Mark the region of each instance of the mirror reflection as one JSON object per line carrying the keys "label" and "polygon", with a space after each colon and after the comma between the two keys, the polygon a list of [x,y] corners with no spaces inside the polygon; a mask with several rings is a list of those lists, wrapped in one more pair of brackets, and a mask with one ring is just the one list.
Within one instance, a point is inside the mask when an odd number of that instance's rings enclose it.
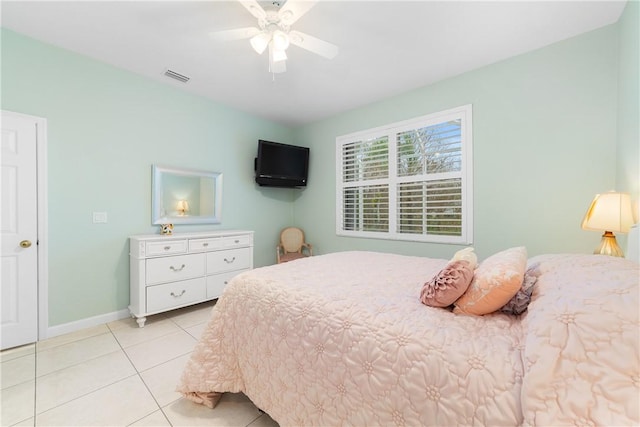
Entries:
{"label": "mirror reflection", "polygon": [[183,169],[152,165],[152,184],[153,188],[152,199],[152,224],[190,224],[221,223],[222,185],[222,173]]}

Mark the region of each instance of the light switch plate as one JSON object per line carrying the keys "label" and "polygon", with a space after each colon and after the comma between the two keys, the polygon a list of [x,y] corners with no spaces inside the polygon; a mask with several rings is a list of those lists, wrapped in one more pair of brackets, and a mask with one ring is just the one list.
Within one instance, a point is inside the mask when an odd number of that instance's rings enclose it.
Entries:
{"label": "light switch plate", "polygon": [[105,212],[93,212],[93,223],[107,223],[107,213]]}

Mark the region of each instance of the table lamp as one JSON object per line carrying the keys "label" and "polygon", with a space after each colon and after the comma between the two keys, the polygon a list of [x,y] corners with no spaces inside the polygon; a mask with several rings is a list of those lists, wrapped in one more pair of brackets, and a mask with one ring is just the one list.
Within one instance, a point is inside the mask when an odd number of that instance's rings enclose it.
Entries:
{"label": "table lamp", "polygon": [[180,216],[184,216],[189,210],[189,205],[187,201],[185,200],[180,200],[177,205],[177,209]]}
{"label": "table lamp", "polygon": [[633,215],[631,206],[630,195],[626,193],[612,192],[601,194],[597,194],[591,203],[582,222],[582,229],[589,230],[603,231],[602,239],[600,244],[593,253],[620,257],[624,256],[623,251],[617,243],[615,236],[612,232],[618,232],[627,233],[633,223]]}

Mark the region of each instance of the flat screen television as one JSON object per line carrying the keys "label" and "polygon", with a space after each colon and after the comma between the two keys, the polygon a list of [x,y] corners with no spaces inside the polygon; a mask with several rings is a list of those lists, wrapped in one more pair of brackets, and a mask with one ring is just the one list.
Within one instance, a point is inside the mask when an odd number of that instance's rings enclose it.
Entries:
{"label": "flat screen television", "polygon": [[307,185],[309,161],[309,148],[285,144],[263,140],[259,140],[257,157],[255,160],[255,181],[261,186],[284,187],[303,187]]}

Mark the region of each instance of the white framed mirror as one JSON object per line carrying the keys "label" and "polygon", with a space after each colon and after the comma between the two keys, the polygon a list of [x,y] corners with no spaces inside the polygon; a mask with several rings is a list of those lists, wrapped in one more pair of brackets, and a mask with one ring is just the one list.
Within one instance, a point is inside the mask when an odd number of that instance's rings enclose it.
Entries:
{"label": "white framed mirror", "polygon": [[156,165],[152,165],[152,224],[201,224],[210,223],[214,224],[221,223],[222,201],[222,173],[168,167]]}

